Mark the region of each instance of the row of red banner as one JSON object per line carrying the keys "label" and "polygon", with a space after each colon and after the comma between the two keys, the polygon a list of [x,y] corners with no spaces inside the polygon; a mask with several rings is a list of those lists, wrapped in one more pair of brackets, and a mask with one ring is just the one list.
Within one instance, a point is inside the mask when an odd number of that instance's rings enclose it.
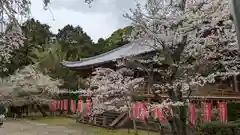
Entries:
{"label": "row of red banner", "polygon": [[[135,102],[137,103],[133,103],[132,106],[130,116],[131,118],[145,120],[149,118],[149,112],[147,107],[147,103],[139,102]],[[84,113],[84,109],[87,115],[90,115],[91,113],[92,105],[91,100],[86,100],[85,109],[84,108],[84,104],[82,100],[78,100],[78,102],[77,102],[74,100],[70,100],[70,108],[71,112],[76,113],[74,112]],[[50,110],[53,111],[59,110],[66,111],[68,110],[68,100],[55,100],[57,101],[53,101],[50,105]],[[206,122],[208,122],[212,120],[212,116],[213,106],[211,103],[204,103],[203,105],[204,117],[203,121]],[[195,104],[189,104],[188,108],[189,120],[192,124],[192,125],[196,125],[197,117],[197,109]],[[218,103],[218,109],[221,122],[222,121],[226,121],[228,120],[227,113],[227,104],[222,102]],[[154,118],[159,120],[161,122],[167,122],[167,120],[164,116],[164,110],[161,108],[156,108],[158,107],[151,109],[151,113],[152,113]],[[168,110],[171,114],[172,113],[171,110],[173,110],[169,107],[168,106]]]}
{"label": "row of red banner", "polygon": [[[76,103],[76,100],[70,100],[70,108],[71,112],[75,113],[76,112],[83,113],[85,109],[87,115],[90,115],[91,114],[91,110],[92,106],[91,100],[86,100],[86,104],[84,104],[82,100],[78,100]],[[67,111],[68,109],[68,100],[54,100],[54,101],[50,103],[49,107],[52,112],[53,110],[53,112],[58,110]]]}
{"label": "row of red banner", "polygon": [[[149,112],[146,105],[147,105],[146,103],[138,102],[132,104],[132,108],[131,110],[130,117],[133,118],[138,119],[145,120],[149,118]],[[204,103],[203,106],[203,113],[204,117],[203,121],[206,122],[208,122],[212,120],[213,109],[213,105],[210,103]],[[197,109],[195,104],[189,104],[188,108],[189,120],[192,124],[192,125],[196,125],[197,117]],[[228,120],[227,111],[227,103],[218,103],[218,109],[221,122],[222,121],[226,121]],[[167,120],[164,116],[164,111],[166,111],[166,109],[164,110],[161,108],[155,108],[150,112],[152,113],[154,118],[159,120],[161,122],[167,122]],[[169,107],[168,106],[168,110],[171,115],[172,111],[173,110]]]}
{"label": "row of red banner", "polygon": [[[135,102],[137,103],[133,103],[132,106],[130,114],[130,117],[134,119],[138,119],[145,120],[149,118],[149,112],[147,107],[147,103],[139,102]],[[158,107],[151,109],[151,113],[152,113],[154,118],[157,119],[162,122],[167,122],[167,119],[164,118],[164,109],[160,108],[156,108]],[[172,114],[171,109],[169,105],[168,110]],[[166,112],[166,109],[165,110]]]}
{"label": "row of red banner", "polygon": [[[228,121],[227,104],[228,103],[220,102],[218,103],[218,107],[219,117],[220,121]],[[206,122],[208,122],[212,120],[213,108],[212,104],[210,103],[205,103],[203,106],[204,113],[204,117],[203,121]],[[192,124],[192,125],[196,126],[197,114],[196,105],[194,104],[189,104],[189,119]]]}

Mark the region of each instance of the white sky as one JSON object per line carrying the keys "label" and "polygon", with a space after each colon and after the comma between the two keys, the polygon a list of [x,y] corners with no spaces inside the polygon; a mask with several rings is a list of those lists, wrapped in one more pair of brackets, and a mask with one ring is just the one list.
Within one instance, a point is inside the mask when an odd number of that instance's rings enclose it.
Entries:
{"label": "white sky", "polygon": [[[121,15],[130,11],[128,10],[135,7],[136,1],[134,0],[97,0],[91,5],[91,9],[84,1],[86,0],[53,0],[49,6],[51,10],[44,11],[43,6],[42,0],[32,0],[31,13],[31,17],[36,19],[43,23],[46,23],[51,26],[51,31],[55,33],[66,25],[71,24],[75,26],[77,25],[81,26],[86,33],[95,41],[102,37],[105,38],[111,35],[112,32],[129,24],[130,24],[129,20],[128,20]],[[52,15],[51,12],[49,12],[52,11]]]}

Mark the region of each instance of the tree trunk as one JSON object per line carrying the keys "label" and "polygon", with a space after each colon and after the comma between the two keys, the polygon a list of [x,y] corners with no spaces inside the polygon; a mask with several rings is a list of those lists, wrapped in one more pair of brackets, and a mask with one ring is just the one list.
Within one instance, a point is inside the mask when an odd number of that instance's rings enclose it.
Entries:
{"label": "tree trunk", "polygon": [[180,125],[181,135],[187,135],[187,128],[186,123],[186,119],[187,113],[186,115],[186,110],[185,106],[180,106]]}
{"label": "tree trunk", "polygon": [[44,118],[45,116],[46,118],[47,114],[44,110],[40,105],[36,105],[38,109],[41,113]]}
{"label": "tree trunk", "polygon": [[237,75],[233,75],[233,86],[234,92],[239,92],[238,84],[238,80],[237,77],[238,79]]}
{"label": "tree trunk", "polygon": [[168,120],[171,128],[172,135],[177,135],[177,131],[175,125],[173,118],[170,120]]}
{"label": "tree trunk", "polygon": [[240,1],[238,0],[231,0],[230,2],[232,15],[233,15],[234,22],[237,35],[237,37],[239,48],[240,50],[240,16],[239,18],[240,11],[238,7],[239,7],[240,3]]}
{"label": "tree trunk", "polygon": [[[172,108],[173,114],[173,115],[169,120],[168,118],[171,127],[172,133],[174,135],[186,135],[187,131],[186,126],[186,110],[185,106],[181,106],[179,107],[174,107]],[[178,89],[175,93],[171,88],[168,92],[169,96],[173,102],[174,102],[178,101],[183,102],[182,91],[181,93],[180,88],[178,88]],[[176,114],[179,114],[179,116],[178,118]]]}
{"label": "tree trunk", "polygon": [[133,122],[133,126],[135,133],[133,134],[138,135],[137,127],[136,126],[136,121],[134,117]]}

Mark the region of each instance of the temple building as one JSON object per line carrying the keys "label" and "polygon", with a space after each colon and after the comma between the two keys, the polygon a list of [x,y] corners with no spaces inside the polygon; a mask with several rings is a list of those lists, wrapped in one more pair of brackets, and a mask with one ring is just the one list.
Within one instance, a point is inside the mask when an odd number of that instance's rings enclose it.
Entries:
{"label": "temple building", "polygon": [[[115,69],[117,68],[116,65],[117,60],[120,60],[128,57],[140,59],[144,62],[149,61],[147,60],[152,59],[154,58],[152,57],[156,55],[156,50],[152,47],[148,44],[150,44],[147,40],[143,39],[139,39],[122,46],[105,53],[93,57],[85,58],[84,58],[79,61],[64,61],[63,60],[62,65],[73,70],[76,70],[80,72],[83,77],[89,77],[96,67],[103,67]],[[236,91],[234,91],[234,84],[232,80],[227,80],[226,82],[222,82],[218,84],[208,85],[205,86],[201,88],[200,87],[198,91],[192,93],[192,99],[197,100],[200,102],[207,99],[216,101],[219,100],[239,100],[240,98],[240,93]],[[139,90],[139,92],[135,95],[145,98],[165,98],[168,96],[167,91],[161,91],[157,97],[152,95],[151,93],[145,89],[146,90]],[[152,69],[148,66],[146,69],[142,70],[137,70],[137,77],[142,76],[146,77],[146,71],[151,72],[153,76],[154,80],[157,80],[157,76]]]}
{"label": "temple building", "polygon": [[[91,76],[94,69],[98,67],[102,67],[114,69],[118,68],[116,65],[118,60],[131,57],[132,58],[140,59],[143,64],[151,65],[144,69],[137,69],[133,71],[137,73],[133,76],[140,77],[148,77],[145,72],[149,72],[152,76],[155,82],[158,83],[158,79],[159,75],[153,70],[152,71],[153,67],[158,68],[152,62],[154,56],[156,56],[156,50],[150,46],[149,47],[149,42],[143,39],[139,39],[129,43],[125,45],[110,51],[93,57],[83,59],[79,61],[63,61],[62,65],[68,68],[73,70],[77,70],[83,77],[87,77]],[[207,85],[201,88],[197,91],[192,92],[190,98],[186,95],[182,96],[189,99],[191,103],[197,104],[197,108],[202,107],[202,103],[212,103],[215,107],[218,102],[229,102],[233,101],[240,100],[240,93],[234,90],[234,84],[232,80],[228,80],[225,82],[221,82],[218,84],[213,84]],[[82,123],[86,123],[98,126],[101,126],[109,128],[120,128],[133,127],[131,118],[130,120],[127,112],[106,112],[102,114],[94,116],[93,121],[89,121],[89,117],[82,116],[78,121]],[[137,101],[160,102],[164,99],[168,98],[168,92],[161,89],[159,94],[157,95],[150,92],[147,87],[144,87],[134,93],[133,100]],[[151,130],[158,131],[154,122],[150,121],[148,123],[149,125],[147,128],[143,120],[136,120],[136,124],[139,129],[149,130],[148,128]]]}

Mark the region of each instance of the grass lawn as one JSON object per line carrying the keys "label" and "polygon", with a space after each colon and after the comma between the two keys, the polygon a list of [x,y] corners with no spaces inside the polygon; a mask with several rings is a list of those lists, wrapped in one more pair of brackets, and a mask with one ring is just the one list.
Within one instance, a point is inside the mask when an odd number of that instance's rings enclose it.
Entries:
{"label": "grass lawn", "polygon": [[[65,126],[69,128],[77,129],[81,129],[80,128],[85,130],[90,131],[99,135],[134,135],[134,131],[132,130],[130,130],[130,134],[127,129],[115,130],[114,131],[105,129],[104,128],[96,127],[84,124],[78,123],[75,122],[75,120],[67,118],[59,117],[50,117],[42,118],[44,117],[40,117],[33,121],[35,121],[43,123],[52,125]],[[159,135],[159,133],[153,132],[142,131],[138,130],[139,133],[137,134],[142,135]]]}

